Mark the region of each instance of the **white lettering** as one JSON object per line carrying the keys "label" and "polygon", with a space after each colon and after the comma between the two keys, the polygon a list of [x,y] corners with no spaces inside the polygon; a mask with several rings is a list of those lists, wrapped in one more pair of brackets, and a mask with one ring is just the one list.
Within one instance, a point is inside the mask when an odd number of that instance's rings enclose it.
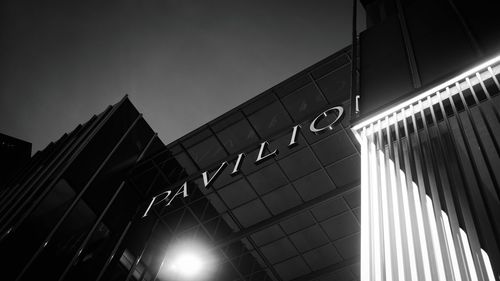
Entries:
{"label": "white lettering", "polygon": [[219,167],[215,173],[208,180],[208,171],[203,172],[202,174],[205,187],[208,189],[209,187],[213,182],[219,175],[222,170],[228,165],[227,161],[224,161]]}
{"label": "white lettering", "polygon": [[177,195],[183,194],[183,196],[184,198],[188,196],[187,187],[187,182],[185,182],[178,190],[170,200],[167,204],[166,206],[169,206],[173,200],[177,197]]}
{"label": "white lettering", "polygon": [[263,156],[264,151],[267,145],[269,145],[270,144],[266,141],[260,144],[260,148],[259,153],[255,162],[257,164],[258,164],[267,159],[270,157],[272,157],[278,155],[278,149],[276,149],[272,152],[268,154]]}
{"label": "white lettering", "polygon": [[244,153],[240,153],[238,156],[238,157],[232,172],[231,171],[231,176],[235,176],[236,175],[240,172],[240,168],[242,164],[242,159],[247,155]]}
{"label": "white lettering", "polygon": [[[171,193],[171,190],[167,190],[167,191],[161,193],[153,197],[147,209],[142,217],[146,217],[152,206],[157,204],[165,200],[167,200]],[[162,196],[162,195],[166,194],[166,196],[158,202],[156,203],[154,203],[158,197]]]}
{"label": "white lettering", "polygon": [[[309,130],[316,134],[320,134],[328,130],[333,130],[333,127],[340,121],[343,116],[344,110],[342,106],[337,106],[326,110],[317,116],[310,124]],[[169,206],[176,197],[182,194],[184,198],[188,196],[187,185],[187,180],[177,191],[172,198],[169,198],[173,191],[169,190],[165,191],[157,195],[152,198],[148,207],[142,217],[146,217],[152,208],[154,206],[164,201],[169,201],[165,206]],[[209,188],[220,175],[223,170],[228,166],[228,162],[224,161],[210,178],[208,171],[204,171],[202,175],[205,188]],[[269,142],[265,141],[260,144],[259,152],[255,164],[259,164],[264,161],[279,154],[278,148],[264,155],[265,151],[270,151],[266,148],[269,146]],[[317,129],[317,124],[331,112],[336,110],[338,111],[338,115],[332,123]],[[298,132],[301,127],[300,123],[294,126],[288,147],[291,148],[298,145]],[[242,152],[238,156],[236,160],[235,165],[230,175],[234,176],[241,172],[241,166],[246,154]]]}
{"label": "white lettering", "polygon": [[[310,127],[310,131],[316,134],[320,134],[326,131],[327,130],[333,130],[333,126],[338,122],[343,115],[344,109],[340,106],[336,106],[325,111],[319,115],[311,122]],[[316,128],[316,123],[321,119],[327,116],[329,112],[334,111],[334,110],[338,110],[338,115],[336,119],[328,125],[325,126],[321,128]]]}
{"label": "white lettering", "polygon": [[294,125],[290,142],[288,146],[290,148],[291,148],[297,145],[297,132],[300,127],[301,129],[301,125],[299,124],[295,126]]}

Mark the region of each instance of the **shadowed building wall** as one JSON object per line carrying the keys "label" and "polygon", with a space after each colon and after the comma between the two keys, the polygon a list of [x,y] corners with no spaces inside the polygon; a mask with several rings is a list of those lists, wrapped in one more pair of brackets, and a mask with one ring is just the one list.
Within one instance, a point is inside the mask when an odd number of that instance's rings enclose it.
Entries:
{"label": "shadowed building wall", "polygon": [[22,167],[24,167],[29,160],[31,156],[31,143],[9,136],[0,133],[0,192],[3,192],[5,186],[9,180],[17,174]]}

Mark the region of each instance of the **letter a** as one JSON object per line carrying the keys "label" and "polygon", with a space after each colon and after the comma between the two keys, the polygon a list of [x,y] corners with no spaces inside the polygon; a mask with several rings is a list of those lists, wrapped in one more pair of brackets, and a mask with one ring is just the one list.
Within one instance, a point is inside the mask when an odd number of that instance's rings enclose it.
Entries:
{"label": "letter a", "polygon": [[183,194],[183,198],[187,197],[188,196],[187,189],[187,182],[185,182],[178,190],[167,204],[166,206],[169,206],[171,203],[178,195]]}

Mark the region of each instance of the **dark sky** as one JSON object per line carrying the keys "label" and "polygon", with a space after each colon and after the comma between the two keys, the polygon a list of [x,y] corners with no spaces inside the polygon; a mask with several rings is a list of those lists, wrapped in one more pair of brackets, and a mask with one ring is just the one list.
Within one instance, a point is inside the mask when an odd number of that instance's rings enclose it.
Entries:
{"label": "dark sky", "polygon": [[[126,93],[165,143],[169,143],[325,57],[350,44],[352,0],[307,0],[297,1],[267,0],[263,1],[215,0],[164,0],[76,1],[2,0],[0,7],[0,132],[32,142],[34,151],[42,149],[49,143],[119,100]],[[364,27],[364,15],[360,15],[359,25]]]}

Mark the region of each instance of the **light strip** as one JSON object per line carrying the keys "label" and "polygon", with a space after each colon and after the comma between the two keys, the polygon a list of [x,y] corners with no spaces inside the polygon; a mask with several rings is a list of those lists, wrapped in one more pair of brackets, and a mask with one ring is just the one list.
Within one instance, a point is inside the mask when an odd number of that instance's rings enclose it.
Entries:
{"label": "light strip", "polygon": [[398,280],[405,280],[405,267],[403,263],[403,250],[401,234],[400,216],[399,211],[399,207],[401,204],[398,197],[397,190],[398,187],[395,172],[395,166],[393,161],[389,157],[388,162],[389,162],[390,184],[390,192],[392,196],[392,201],[394,220],[394,230],[396,241],[397,266],[398,274]]}
{"label": "light strip", "polygon": [[[442,210],[435,215],[432,199],[427,195],[420,196],[420,191],[416,183],[411,180],[407,181],[405,173],[400,168],[397,172],[394,162],[378,149],[374,139],[375,135],[366,135],[367,127],[360,133],[362,154],[361,177],[361,267],[361,280],[404,280],[408,279],[414,281],[427,280],[446,281],[448,271],[454,281],[478,281],[478,270],[475,260],[479,263],[484,263],[485,268],[481,273],[487,281],[494,281],[494,274],[489,257],[483,249],[477,257],[473,256],[467,236],[463,229],[459,228],[457,245],[455,245],[449,219],[446,213]],[[404,247],[400,231],[405,232],[409,260],[404,260],[402,251]],[[462,273],[457,254],[463,248],[465,258],[464,264],[467,271]],[[424,214],[426,210],[428,216],[430,237],[426,236]],[[412,225],[411,221],[410,208],[415,211],[416,224]],[[420,259],[423,272],[419,272],[416,259]],[[450,257],[449,263],[450,267],[445,267],[445,255]],[[396,193],[397,188],[402,191],[400,198]],[[420,247],[420,251],[417,255],[415,247]],[[441,223],[442,230],[438,229],[437,223]],[[409,278],[404,274],[408,267]],[[401,215],[406,219],[400,224]],[[436,256],[431,263],[430,255]],[[391,245],[395,246],[395,254],[392,249]],[[408,205],[413,200],[413,207]],[[438,235],[443,230],[443,237]],[[441,249],[442,242],[446,246]],[[435,268],[437,276],[433,276]],[[415,226],[415,233],[411,230]],[[398,172],[400,177],[395,177]],[[401,213],[398,206],[402,208]]]}
{"label": "light strip", "polygon": [[435,256],[435,260],[438,273],[438,278],[442,281],[446,281],[446,276],[443,262],[443,258],[440,246],[440,244],[436,222],[436,219],[434,215],[434,210],[432,200],[427,194],[426,197],[426,204],[430,227],[431,233],[431,237],[433,245]]}
{"label": "light strip", "polygon": [[495,279],[492,267],[488,254],[482,249],[481,248],[482,257],[486,268],[487,274],[489,281],[495,281]]}
{"label": "light strip", "polygon": [[376,157],[376,149],[375,145],[372,140],[369,144],[371,165],[370,166],[370,194],[371,200],[370,204],[372,212],[372,219],[373,225],[372,231],[373,237],[373,251],[371,256],[374,268],[375,281],[382,281],[382,262],[383,257],[381,253],[380,224],[379,220],[380,216],[379,212],[378,183],[377,174],[378,176]]}
{"label": "light strip", "polygon": [[379,160],[381,197],[382,217],[383,236],[384,246],[384,251],[385,261],[384,259],[386,273],[385,276],[385,280],[392,281],[393,279],[391,252],[391,239],[390,234],[391,234],[389,226],[388,201],[387,183],[386,174],[386,166],[384,162],[385,158],[384,153],[379,149]]}
{"label": "light strip", "polygon": [[474,263],[472,254],[466,233],[460,227],[460,235],[464,249],[465,254],[470,277],[472,281],[478,281],[476,268]]}
{"label": "light strip", "polygon": [[[437,94],[441,95],[441,100],[445,100],[461,92],[460,91],[459,88],[469,88],[482,83],[476,76],[471,78],[467,78],[468,81],[457,82],[453,85],[446,87],[440,92],[438,92],[434,95],[429,95],[426,97],[430,97],[430,102],[428,98],[426,98],[421,100],[417,103],[413,105],[414,111],[422,111],[427,108],[439,103],[439,98]],[[381,130],[387,127],[396,123],[396,120],[401,120],[412,116],[412,112],[408,111],[401,110],[400,112],[394,111],[392,115],[385,118],[379,119],[382,121],[374,123],[374,130],[368,130],[368,134],[371,134],[376,131]],[[492,76],[490,71],[486,71],[482,73],[482,76],[476,73],[483,81],[495,76]],[[500,72],[500,64],[495,67],[495,72]]]}
{"label": "light strip", "polygon": [[420,244],[422,252],[422,256],[421,256],[423,264],[425,280],[431,281],[432,279],[430,269],[429,255],[428,253],[426,237],[422,213],[421,203],[419,194],[418,187],[416,183],[412,182],[414,202],[415,204],[415,210],[417,219],[417,223],[420,241]]}
{"label": "light strip", "polygon": [[462,278],[460,272],[460,267],[458,263],[456,248],[455,247],[452,234],[449,220],[447,214],[443,211],[441,209],[441,216],[442,222],[446,237],[446,239],[449,255],[450,256],[453,270],[454,278],[457,281],[462,281]]}
{"label": "light strip", "polygon": [[463,79],[476,73],[500,61],[500,56],[497,56],[468,70],[457,76],[414,97],[398,104],[376,115],[353,126],[352,129],[356,131],[363,127],[375,122],[380,119],[391,114],[396,111],[408,106],[411,104],[423,99],[427,96],[451,86]]}
{"label": "light strip", "polygon": [[360,264],[361,274],[361,280],[370,280],[370,274],[371,270],[370,263],[370,221],[369,216],[370,212],[369,197],[369,187],[370,189],[369,180],[368,143],[368,141],[366,138],[366,130],[365,128],[361,134],[361,205],[361,260]]}
{"label": "light strip", "polygon": [[401,169],[400,171],[401,187],[403,199],[403,204],[405,220],[407,235],[408,235],[407,239],[409,252],[410,265],[411,275],[413,281],[418,281],[418,276],[417,272],[416,259],[415,247],[414,242],[412,226],[411,222],[410,209],[408,194],[408,189],[406,177],[405,173]]}

